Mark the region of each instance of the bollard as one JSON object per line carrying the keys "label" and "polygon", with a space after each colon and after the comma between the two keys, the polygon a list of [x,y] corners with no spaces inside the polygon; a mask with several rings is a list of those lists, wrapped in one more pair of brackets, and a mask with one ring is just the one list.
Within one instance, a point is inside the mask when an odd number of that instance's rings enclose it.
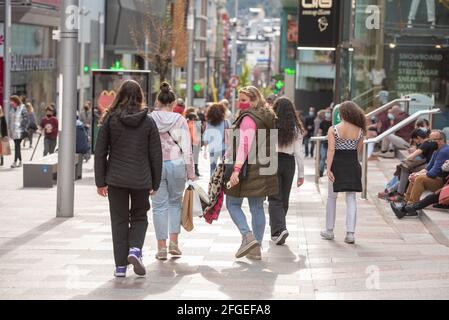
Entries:
{"label": "bollard", "polygon": [[368,184],[367,186],[368,177],[367,179],[368,169],[368,144],[365,142],[363,145],[362,167],[362,187],[363,185],[362,198],[364,200],[368,200],[367,193]]}
{"label": "bollard", "polygon": [[315,184],[319,184],[320,180],[320,170],[321,152],[321,145],[322,141],[319,139],[317,139],[316,142],[316,152],[315,171]]}

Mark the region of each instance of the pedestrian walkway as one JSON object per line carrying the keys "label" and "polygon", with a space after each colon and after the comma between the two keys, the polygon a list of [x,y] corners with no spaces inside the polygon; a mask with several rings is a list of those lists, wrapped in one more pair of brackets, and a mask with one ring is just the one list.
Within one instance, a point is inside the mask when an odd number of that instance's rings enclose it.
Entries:
{"label": "pedestrian walkway", "polygon": [[[357,244],[353,246],[344,243],[345,230],[344,197],[340,197],[335,242],[322,241],[319,234],[324,225],[326,188],[325,178],[318,188],[314,183],[314,164],[312,160],[306,160],[307,183],[302,189],[293,189],[288,224],[291,235],[286,246],[278,247],[269,242],[268,224],[264,247],[264,258],[262,262],[253,262],[246,259],[236,260],[234,255],[242,240],[227,212],[223,211],[218,222],[210,225],[196,217],[194,232],[181,234],[180,246],[184,253],[182,259],[159,262],[154,259],[156,243],[151,217],[143,256],[149,275],[144,279],[137,279],[130,270],[127,279],[113,279],[112,243],[107,200],[97,197],[94,182],[92,162],[85,166],[84,180],[76,182],[75,219],[55,219],[56,189],[22,189],[22,170],[0,169],[0,299],[253,299],[449,299],[449,248],[439,244],[418,219],[396,220],[385,204],[375,200],[376,193],[387,181],[380,162],[370,163],[370,201],[359,201],[358,231],[356,235]],[[201,184],[206,185],[207,172],[203,172]],[[201,168],[208,168],[208,164],[202,159]]]}

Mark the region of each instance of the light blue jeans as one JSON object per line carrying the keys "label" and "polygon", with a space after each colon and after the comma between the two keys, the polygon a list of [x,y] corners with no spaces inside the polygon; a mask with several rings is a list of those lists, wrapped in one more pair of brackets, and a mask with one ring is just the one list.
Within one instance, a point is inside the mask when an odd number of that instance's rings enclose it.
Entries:
{"label": "light blue jeans", "polygon": [[164,161],[162,170],[161,185],[155,196],[152,197],[153,211],[153,222],[157,239],[158,240],[167,240],[170,234],[179,234],[181,231],[181,220],[183,193],[184,193],[186,180],[186,167],[184,161],[174,160],[176,161]]}
{"label": "light blue jeans", "polygon": [[[264,208],[264,202],[265,198],[248,198],[250,209],[252,216],[252,224],[254,236],[261,245],[263,242],[264,235],[266,223],[266,218]],[[249,228],[245,214],[242,209],[243,198],[238,198],[227,196],[226,201],[227,208],[232,219],[242,235],[243,236],[251,232],[251,229]]]}

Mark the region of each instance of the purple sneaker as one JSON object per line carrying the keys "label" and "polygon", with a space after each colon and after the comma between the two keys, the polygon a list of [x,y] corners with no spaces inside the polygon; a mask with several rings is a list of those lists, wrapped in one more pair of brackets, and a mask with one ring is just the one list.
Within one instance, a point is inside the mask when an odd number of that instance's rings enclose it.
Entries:
{"label": "purple sneaker", "polygon": [[118,278],[125,278],[126,276],[127,267],[116,267],[114,274],[115,277]]}
{"label": "purple sneaker", "polygon": [[142,257],[142,253],[140,249],[136,248],[132,248],[129,252],[128,259],[127,259],[129,263],[133,265],[134,269],[134,272],[139,276],[145,276],[146,274],[146,270],[144,264],[143,266]]}

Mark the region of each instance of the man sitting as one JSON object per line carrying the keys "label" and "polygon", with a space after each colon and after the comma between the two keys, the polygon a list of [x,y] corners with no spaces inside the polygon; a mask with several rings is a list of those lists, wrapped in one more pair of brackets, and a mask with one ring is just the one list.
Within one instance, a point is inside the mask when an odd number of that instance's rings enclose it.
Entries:
{"label": "man sitting", "polygon": [[405,203],[398,204],[392,203],[391,206],[397,217],[401,219],[406,215],[405,206],[411,206],[419,202],[423,193],[427,190],[433,192],[435,192],[443,187],[446,175],[442,168],[446,161],[449,160],[449,147],[447,144],[447,139],[445,135],[442,131],[432,131],[430,137],[430,141],[433,141],[437,143],[438,147],[437,151],[433,155],[432,159],[427,168],[410,176],[410,183],[405,198]]}
{"label": "man sitting", "polygon": [[[394,134],[388,136],[383,139],[382,143],[381,152],[376,154],[377,156],[387,158],[395,158],[395,148],[401,150],[406,150],[410,148],[410,142],[411,136],[415,126],[413,122],[399,130]],[[390,120],[390,128],[396,125],[409,117],[407,113],[403,112],[400,106],[396,105],[391,108],[388,114],[389,122]]]}

